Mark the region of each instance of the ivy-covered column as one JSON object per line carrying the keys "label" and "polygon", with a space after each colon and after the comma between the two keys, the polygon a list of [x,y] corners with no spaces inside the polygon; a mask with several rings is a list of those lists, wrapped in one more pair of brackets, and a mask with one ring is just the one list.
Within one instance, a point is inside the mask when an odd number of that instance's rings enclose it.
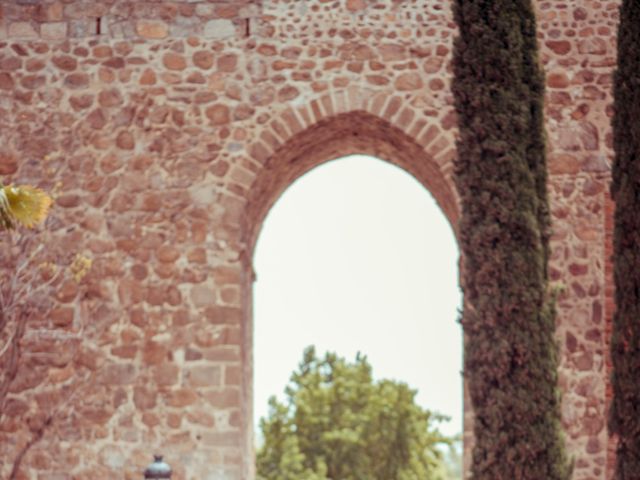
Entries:
{"label": "ivy-covered column", "polygon": [[549,228],[543,119],[544,77],[538,64],[535,15],[530,0],[455,0],[454,13],[460,31],[455,43],[453,88],[460,129],[455,178],[461,201],[462,214],[459,231],[465,268],[465,309],[463,323],[467,340],[465,367],[475,418],[474,429],[475,441],[471,470],[474,479],[560,480],[570,478],[570,469],[565,454],[560,422],[560,399],[557,384],[558,357],[555,336],[555,317],[547,273]]}
{"label": "ivy-covered column", "polygon": [[618,435],[615,480],[628,480],[640,478],[640,332],[640,215],[638,211],[640,204],[640,2],[636,0],[624,0],[621,7],[618,37],[618,59],[614,82],[614,106],[613,131],[615,158],[613,165],[611,193],[616,205],[614,221],[614,274],[616,311],[614,315],[611,348],[613,371],[612,379],[613,395],[609,424],[610,432]]}

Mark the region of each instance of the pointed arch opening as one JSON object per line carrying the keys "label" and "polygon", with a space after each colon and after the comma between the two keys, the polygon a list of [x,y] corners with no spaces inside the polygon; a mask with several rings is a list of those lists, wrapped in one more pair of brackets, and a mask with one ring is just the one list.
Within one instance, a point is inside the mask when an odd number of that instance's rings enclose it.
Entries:
{"label": "pointed arch opening", "polygon": [[[243,213],[241,233],[250,265],[254,258],[257,239],[267,215],[284,191],[303,175],[318,166],[330,161],[352,155],[368,155],[393,164],[408,173],[430,193],[449,223],[455,238],[458,215],[457,199],[451,176],[454,152],[453,137],[436,125],[420,118],[399,123],[364,110],[356,110],[332,115],[305,126],[300,119],[305,117],[298,111],[297,128],[288,126],[286,118],[274,119],[263,132],[252,148],[252,158],[256,167],[256,173]],[[244,413],[247,447],[250,452],[254,447],[254,427],[253,390],[254,360],[253,283],[255,276],[252,266],[246,278],[243,298],[245,317],[244,321],[245,385]]]}
{"label": "pointed arch opening", "polygon": [[[453,138],[440,135],[440,127],[423,119],[409,123],[402,129],[385,119],[366,111],[352,111],[323,119],[287,137],[288,133],[277,120],[271,123],[271,127],[263,132],[260,142],[255,143],[253,149],[260,152],[253,155],[261,164],[250,192],[243,220],[243,234],[248,250],[252,255],[259,232],[268,211],[288,186],[305,173],[317,166],[330,160],[358,154],[373,156],[396,165],[409,173],[429,191],[445,215],[455,233],[457,227],[458,211],[457,197],[451,176],[454,151]],[[267,142],[273,151],[264,150]]]}

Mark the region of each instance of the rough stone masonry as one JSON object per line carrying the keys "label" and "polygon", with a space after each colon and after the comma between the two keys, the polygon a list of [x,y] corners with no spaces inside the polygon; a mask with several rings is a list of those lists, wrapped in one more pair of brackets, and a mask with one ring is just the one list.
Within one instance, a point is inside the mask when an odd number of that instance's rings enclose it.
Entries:
{"label": "rough stone masonry", "polygon": [[[20,359],[11,367],[8,354],[0,357],[0,392],[6,392],[0,414],[0,478],[28,479],[138,478],[154,452],[164,453],[179,479],[253,479],[251,262],[254,243],[268,209],[293,180],[324,161],[353,153],[371,154],[405,168],[431,192],[454,227],[459,213],[452,177],[456,123],[450,90],[452,40],[456,33],[449,1],[429,0],[0,0],[0,175],[4,182],[34,183],[56,193],[56,203],[45,234],[47,260],[63,267],[70,254],[91,257],[94,266],[80,282],[68,277],[52,286],[45,307],[32,311],[16,344]],[[563,288],[558,307],[563,422],[577,480],[611,479],[613,443],[606,431],[609,362],[607,352],[613,306],[610,256],[613,206],[608,193],[611,158],[611,78],[616,56],[617,0],[537,0],[541,58],[547,74],[546,121],[554,229],[551,275]],[[20,253],[3,251],[2,265]],[[467,433],[471,428],[471,412],[467,410]]]}

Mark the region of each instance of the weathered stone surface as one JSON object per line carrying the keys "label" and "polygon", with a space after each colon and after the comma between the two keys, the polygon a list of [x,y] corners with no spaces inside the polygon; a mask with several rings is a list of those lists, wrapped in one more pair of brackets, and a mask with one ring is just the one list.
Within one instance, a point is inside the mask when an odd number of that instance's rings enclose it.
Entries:
{"label": "weathered stone surface", "polygon": [[113,88],[111,89],[106,89],[101,91],[98,96],[98,100],[99,104],[103,107],[113,107],[121,105],[123,103],[123,99],[122,95],[118,89]]}
{"label": "weathered stone surface", "polygon": [[194,65],[200,68],[205,70],[209,69],[213,66],[214,62],[214,57],[212,52],[204,50],[194,52],[193,57],[192,57]]}
{"label": "weathered stone surface", "polygon": [[207,22],[204,26],[204,30],[203,32],[205,38],[211,38],[220,39],[230,37],[235,35],[236,31],[232,21],[227,19],[216,19]]}
{"label": "weathered stone surface", "polygon": [[67,34],[67,22],[51,22],[41,24],[40,31],[41,35],[44,40],[61,40],[66,38]]}
{"label": "weathered stone surface", "polygon": [[163,59],[163,63],[166,68],[170,70],[184,70],[187,64],[185,59],[182,55],[171,52],[164,54]]}
{"label": "weathered stone surface", "polygon": [[423,84],[423,80],[418,73],[406,73],[399,76],[395,82],[395,86],[398,90],[402,91],[406,91],[415,90],[422,88]]}
{"label": "weathered stone surface", "polygon": [[[110,478],[135,477],[148,462],[148,446],[161,438],[170,450],[194,453],[179,466],[181,478],[202,478],[214,471],[235,479],[248,478],[249,430],[240,413],[248,410],[251,369],[246,335],[252,247],[266,211],[292,179],[329,159],[355,152],[378,155],[407,170],[429,189],[453,226],[459,221],[458,195],[452,183],[457,121],[450,92],[452,41],[456,34],[450,7],[435,0],[398,1],[392,0],[274,1],[205,2],[22,0],[23,5],[3,3],[0,14],[0,104],[0,173],[5,181],[25,181],[56,191],[55,218],[46,244],[52,260],[66,265],[75,251],[92,256],[93,267],[80,282],[70,277],[57,285],[41,316],[30,325],[24,357],[11,391],[12,420],[0,425],[0,458],[13,458],[30,433],[29,407],[52,411],[62,398],[70,397],[68,411],[23,460],[24,479],[50,475]],[[606,353],[613,304],[610,267],[611,205],[607,195],[611,160],[611,76],[614,65],[617,0],[561,2],[536,1],[541,58],[546,71],[549,184],[553,219],[553,254],[549,271],[554,281],[566,286],[558,301],[558,340],[562,344],[560,369],[564,426],[571,455],[576,458],[575,478],[608,480],[612,459],[605,423],[609,366]],[[64,443],[73,456],[40,455]],[[8,477],[8,464],[0,464],[0,478]],[[467,407],[467,441],[473,414]],[[206,449],[224,447],[224,456]]]}
{"label": "weathered stone surface", "polygon": [[9,37],[24,38],[38,38],[38,33],[31,22],[25,21],[16,22],[10,23],[8,29],[8,33]]}
{"label": "weathered stone surface", "polygon": [[66,75],[64,83],[66,87],[73,89],[78,89],[87,87],[89,84],[89,76],[84,73],[72,73],[74,74]]}
{"label": "weathered stone surface", "polygon": [[206,113],[207,117],[211,120],[212,125],[224,125],[230,122],[230,111],[228,105],[217,104],[207,108]]}
{"label": "weathered stone surface", "polygon": [[218,366],[197,366],[195,367],[189,367],[185,372],[185,378],[186,384],[192,387],[207,387],[220,386],[222,377],[222,369]]}
{"label": "weathered stone surface", "polygon": [[51,320],[54,326],[59,327],[68,327],[72,325],[74,317],[74,309],[69,307],[64,307],[55,309],[51,313]]}
{"label": "weathered stone surface", "polygon": [[197,401],[198,397],[196,391],[190,388],[180,388],[170,392],[167,397],[166,401],[169,406],[174,407],[183,408],[193,404]]}
{"label": "weathered stone surface", "polygon": [[149,39],[162,39],[168,36],[169,30],[168,26],[165,22],[156,20],[139,20],[136,24],[136,31],[141,37]]}
{"label": "weathered stone surface", "polygon": [[155,72],[151,69],[146,69],[142,74],[140,77],[139,83],[142,85],[152,85],[156,83],[157,79]]}
{"label": "weathered stone surface", "polygon": [[15,82],[11,74],[6,72],[0,72],[0,89],[5,90],[11,90],[15,87]]}
{"label": "weathered stone surface", "polygon": [[116,146],[121,149],[126,150],[133,150],[135,146],[135,140],[131,132],[127,131],[121,131],[116,138]]}
{"label": "weathered stone surface", "polygon": [[346,6],[349,11],[353,12],[357,12],[362,10],[366,8],[366,4],[365,0],[347,0]]}
{"label": "weathered stone surface", "polygon": [[100,383],[107,385],[122,385],[131,384],[135,381],[136,371],[135,367],[130,364],[110,364],[103,367],[100,373],[99,378]]}
{"label": "weathered stone surface", "polygon": [[17,171],[18,167],[18,158],[14,154],[4,151],[0,151],[0,174],[5,175],[9,175],[13,174]]}
{"label": "weathered stone surface", "polygon": [[52,57],[52,62],[55,66],[61,70],[66,71],[74,71],[77,67],[77,59],[69,55],[60,55]]}

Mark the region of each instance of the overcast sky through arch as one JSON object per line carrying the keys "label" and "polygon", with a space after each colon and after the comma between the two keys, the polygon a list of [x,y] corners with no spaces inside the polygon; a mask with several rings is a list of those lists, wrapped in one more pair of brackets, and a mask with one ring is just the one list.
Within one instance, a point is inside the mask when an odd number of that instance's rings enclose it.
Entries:
{"label": "overcast sky through arch", "polygon": [[372,157],[355,155],[326,163],[314,169],[293,183],[270,210],[258,239],[254,259],[257,278],[254,289],[254,410],[256,429],[260,417],[266,416],[268,399],[272,394],[281,398],[290,375],[300,362],[304,347],[313,344],[320,355],[329,349],[352,361],[358,351],[368,356],[375,378],[391,378],[404,381],[418,391],[418,404],[449,416],[452,420],[440,428],[444,433],[454,434],[462,431],[462,332],[457,320],[461,299],[458,281],[458,248],[448,221],[427,190],[404,170]]}

